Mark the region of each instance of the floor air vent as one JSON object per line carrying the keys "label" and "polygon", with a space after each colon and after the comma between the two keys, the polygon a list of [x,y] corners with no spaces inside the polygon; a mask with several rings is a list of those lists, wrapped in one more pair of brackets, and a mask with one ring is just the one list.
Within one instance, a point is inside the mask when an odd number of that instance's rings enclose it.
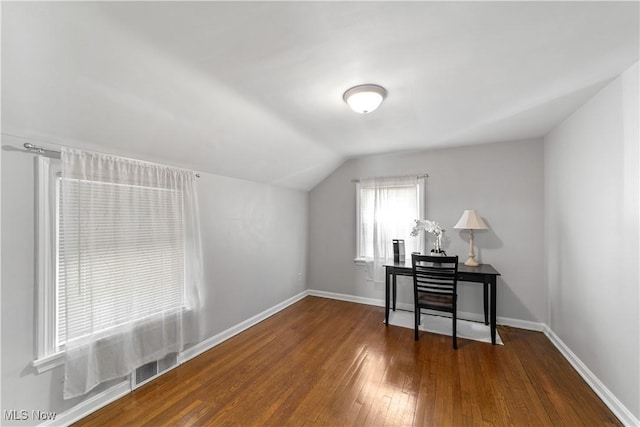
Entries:
{"label": "floor air vent", "polygon": [[170,353],[162,359],[150,362],[139,367],[135,370],[132,376],[132,388],[137,388],[160,375],[164,372],[176,366],[177,364],[177,353]]}

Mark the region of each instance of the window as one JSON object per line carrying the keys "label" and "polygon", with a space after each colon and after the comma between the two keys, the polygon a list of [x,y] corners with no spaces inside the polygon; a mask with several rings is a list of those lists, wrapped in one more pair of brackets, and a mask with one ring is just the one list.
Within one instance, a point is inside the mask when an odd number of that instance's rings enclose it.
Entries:
{"label": "window", "polygon": [[[73,222],[100,231],[91,242],[82,241],[77,230],[64,231],[61,190],[61,165],[58,159],[38,157],[38,192],[39,304],[38,359],[34,364],[41,370],[60,365],[57,355],[64,351],[67,338],[80,338],[88,333],[88,329],[106,332],[131,321],[126,312],[134,309],[136,319],[152,318],[155,314],[181,309],[184,305],[184,236],[182,212],[164,208],[174,190],[103,182],[82,182],[83,186],[92,188],[93,203],[104,206],[115,202],[114,197],[122,198],[130,204],[131,213],[123,222],[106,212],[100,216],[87,217],[80,214]],[[65,248],[76,252],[70,258],[83,264],[84,278],[67,276],[78,270],[78,265],[65,266],[61,255]],[[152,197],[156,202],[155,213],[152,217],[139,214]],[[67,196],[67,201],[81,197],[79,181],[69,183],[67,188],[78,190]],[[83,304],[89,295],[99,296],[94,304]],[[96,293],[87,292],[88,285],[100,290]],[[133,292],[121,292],[134,283]],[[74,292],[68,293],[68,286],[74,286]],[[126,238],[134,235],[144,238]]]}
{"label": "window", "polygon": [[356,261],[375,260],[385,260],[393,258],[392,239],[405,239],[405,253],[409,254],[415,251],[421,251],[423,247],[423,237],[411,237],[410,233],[416,220],[424,217],[424,179],[419,179],[415,177],[405,178],[391,178],[362,180],[356,185],[357,197],[357,248]]}
{"label": "window", "polygon": [[[197,214],[193,214],[195,190],[184,172],[161,169],[151,165],[127,163],[112,168],[112,159],[98,158],[96,162],[100,169],[85,164],[95,160],[78,157],[80,166],[91,173],[61,176],[61,161],[40,156],[38,162],[38,335],[37,359],[32,363],[41,372],[63,363],[62,355],[73,346],[76,356],[78,348],[100,342],[100,347],[117,354],[129,340],[137,346],[134,352],[139,359],[129,361],[135,366],[153,355],[181,351],[185,335],[189,334],[181,320],[186,311],[194,319],[193,310],[198,303],[195,288],[200,283],[192,264],[201,263]],[[76,387],[71,393],[78,396],[88,390]],[[112,173],[119,167],[124,169],[118,177]]]}

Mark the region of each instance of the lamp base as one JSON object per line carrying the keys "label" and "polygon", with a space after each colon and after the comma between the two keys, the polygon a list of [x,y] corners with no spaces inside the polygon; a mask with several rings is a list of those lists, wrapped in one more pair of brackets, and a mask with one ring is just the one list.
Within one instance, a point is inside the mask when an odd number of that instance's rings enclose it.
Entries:
{"label": "lamp base", "polygon": [[480,265],[474,258],[470,257],[463,263],[467,266],[474,267],[476,267]]}

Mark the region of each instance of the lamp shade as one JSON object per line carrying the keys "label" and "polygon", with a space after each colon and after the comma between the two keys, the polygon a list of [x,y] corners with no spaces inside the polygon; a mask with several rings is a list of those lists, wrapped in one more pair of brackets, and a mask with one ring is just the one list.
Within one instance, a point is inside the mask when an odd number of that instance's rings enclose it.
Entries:
{"label": "lamp shade", "polygon": [[351,109],[356,112],[362,114],[367,114],[377,109],[380,105],[386,96],[386,90],[382,87],[377,85],[367,84],[354,87],[346,91],[343,96],[344,101],[348,104]]}
{"label": "lamp shade", "polygon": [[472,230],[477,229],[479,230],[488,229],[488,228],[478,213],[474,210],[465,210],[463,213],[461,218],[453,228],[456,229],[465,229]]}

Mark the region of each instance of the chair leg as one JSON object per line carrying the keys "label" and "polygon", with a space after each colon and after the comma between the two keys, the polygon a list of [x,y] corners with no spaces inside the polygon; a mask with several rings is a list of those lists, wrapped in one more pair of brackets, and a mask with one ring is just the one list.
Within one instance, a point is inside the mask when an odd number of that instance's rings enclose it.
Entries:
{"label": "chair leg", "polygon": [[416,306],[414,310],[414,327],[415,325],[414,332],[414,337],[415,341],[418,341],[419,337],[419,332],[418,328],[420,316],[420,311],[419,307]]}
{"label": "chair leg", "polygon": [[[452,315],[453,322],[452,329],[453,349],[457,350],[457,305],[455,301],[454,302],[454,309]],[[457,300],[457,295],[455,297]]]}

